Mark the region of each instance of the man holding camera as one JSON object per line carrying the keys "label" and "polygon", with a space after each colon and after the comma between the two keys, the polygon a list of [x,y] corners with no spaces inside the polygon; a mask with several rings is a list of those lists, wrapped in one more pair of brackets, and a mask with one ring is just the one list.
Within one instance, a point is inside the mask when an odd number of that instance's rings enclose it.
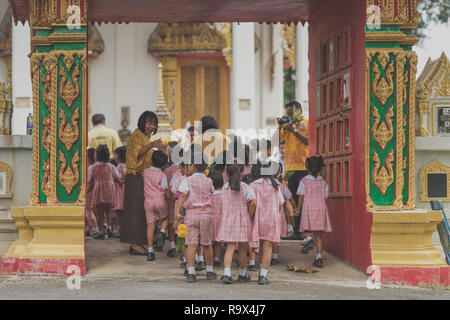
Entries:
{"label": "man holding camera", "polygon": [[[292,194],[296,203],[298,202],[297,190],[301,179],[307,175],[306,165],[306,160],[308,156],[308,128],[309,130],[308,120],[301,117],[302,112],[302,108],[300,103],[296,101],[291,101],[285,106],[286,110],[286,116],[278,119],[278,125],[280,142],[284,141],[285,145],[285,154],[284,158],[286,177],[288,181],[288,187]],[[300,220],[300,216],[295,216],[294,219],[295,222],[293,235],[283,239],[296,240],[302,240],[304,236],[299,232]]]}

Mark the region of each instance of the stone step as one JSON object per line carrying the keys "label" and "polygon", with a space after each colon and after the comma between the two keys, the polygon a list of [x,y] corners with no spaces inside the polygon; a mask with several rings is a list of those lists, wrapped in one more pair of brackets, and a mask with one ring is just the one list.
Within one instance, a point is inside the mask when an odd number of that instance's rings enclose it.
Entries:
{"label": "stone step", "polygon": [[3,257],[4,253],[5,255],[11,245],[13,241],[0,241],[0,257]]}
{"label": "stone step", "polygon": [[0,210],[0,220],[13,220],[11,215],[10,211],[6,211]]}

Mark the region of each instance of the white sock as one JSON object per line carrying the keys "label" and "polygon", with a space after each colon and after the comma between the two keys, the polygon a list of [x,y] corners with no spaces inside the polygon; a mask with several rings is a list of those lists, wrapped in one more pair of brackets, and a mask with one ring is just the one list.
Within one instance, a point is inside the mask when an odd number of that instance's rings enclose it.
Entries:
{"label": "white sock", "polygon": [[317,253],[316,258],[317,259],[322,259],[322,254],[321,253]]}
{"label": "white sock", "polygon": [[247,271],[247,269],[239,269],[239,275],[244,276],[246,275]]}
{"label": "white sock", "polygon": [[148,251],[149,253],[153,252],[153,247],[148,247]]}
{"label": "white sock", "polygon": [[311,236],[307,236],[306,240],[308,241],[312,240],[312,237]]}
{"label": "white sock", "polygon": [[196,253],[195,257],[195,261],[198,261],[198,255]]}
{"label": "white sock", "polygon": [[277,261],[278,257],[278,254],[274,253],[272,253],[272,259],[276,259]]}
{"label": "white sock", "polygon": [[254,267],[255,263],[255,260],[250,260],[249,263],[249,265],[253,265]]}
{"label": "white sock", "polygon": [[186,261],[187,261],[185,256],[183,256],[183,262],[186,263]]}
{"label": "white sock", "polygon": [[260,275],[261,276],[267,277],[268,270],[266,269],[261,268]]}
{"label": "white sock", "polygon": [[231,268],[224,268],[224,275],[227,276],[231,277]]}
{"label": "white sock", "polygon": [[213,272],[213,266],[206,266],[206,272]]}
{"label": "white sock", "polygon": [[216,261],[220,262],[220,258],[218,257],[214,257],[214,261],[216,262]]}
{"label": "white sock", "polygon": [[204,262],[204,257],[202,256],[198,256],[198,258],[197,262],[202,262],[200,261]]}
{"label": "white sock", "polygon": [[172,240],[169,244],[169,248],[171,249],[175,249],[176,247],[174,240],[173,242]]}
{"label": "white sock", "polygon": [[195,267],[188,267],[188,273],[191,274],[195,275]]}
{"label": "white sock", "polygon": [[161,229],[160,232],[164,234],[167,232],[163,229]]}

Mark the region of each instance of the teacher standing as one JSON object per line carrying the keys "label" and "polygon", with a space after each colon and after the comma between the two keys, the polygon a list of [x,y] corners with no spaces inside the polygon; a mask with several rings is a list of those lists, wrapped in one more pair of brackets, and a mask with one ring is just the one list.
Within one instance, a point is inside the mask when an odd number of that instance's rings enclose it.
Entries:
{"label": "teacher standing", "polygon": [[147,241],[146,235],[147,229],[146,218],[144,204],[144,186],[143,175],[144,169],[148,168],[152,165],[151,158],[153,153],[152,148],[161,148],[162,144],[161,139],[150,142],[150,136],[157,133],[158,125],[158,119],[155,113],[146,110],[139,118],[137,128],[130,136],[127,142],[126,165],[126,172],[124,198],[124,209],[121,221],[121,241],[130,243],[129,253],[132,255],[147,255],[147,251],[144,246]]}

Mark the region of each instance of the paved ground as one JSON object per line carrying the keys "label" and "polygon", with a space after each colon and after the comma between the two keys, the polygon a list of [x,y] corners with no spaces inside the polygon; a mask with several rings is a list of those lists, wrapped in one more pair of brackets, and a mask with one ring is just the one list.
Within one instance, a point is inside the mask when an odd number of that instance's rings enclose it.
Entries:
{"label": "paved ground", "polygon": [[[299,242],[282,242],[281,263],[269,270],[270,285],[260,287],[256,282],[257,272],[251,272],[253,280],[249,283],[238,283],[231,285],[224,285],[218,280],[209,282],[205,278],[205,271],[199,272],[197,284],[186,284],[178,258],[167,258],[164,253],[156,253],[157,261],[147,262],[145,257],[131,256],[127,253],[128,246],[116,240],[96,241],[87,239],[87,260],[88,274],[81,279],[81,290],[68,290],[65,279],[18,279],[6,278],[0,279],[0,299],[172,299],[186,299],[190,300],[201,299],[254,299],[258,300],[269,299],[385,299],[443,299],[450,300],[450,291],[441,289],[384,287],[370,290],[366,286],[366,275],[329,254],[324,254],[324,268],[314,274],[294,273],[286,270],[286,263],[298,265],[310,265],[314,257],[313,252],[306,256],[299,253]],[[238,270],[235,266],[232,271],[235,278]],[[219,268],[216,270],[220,276],[223,269]]]}

